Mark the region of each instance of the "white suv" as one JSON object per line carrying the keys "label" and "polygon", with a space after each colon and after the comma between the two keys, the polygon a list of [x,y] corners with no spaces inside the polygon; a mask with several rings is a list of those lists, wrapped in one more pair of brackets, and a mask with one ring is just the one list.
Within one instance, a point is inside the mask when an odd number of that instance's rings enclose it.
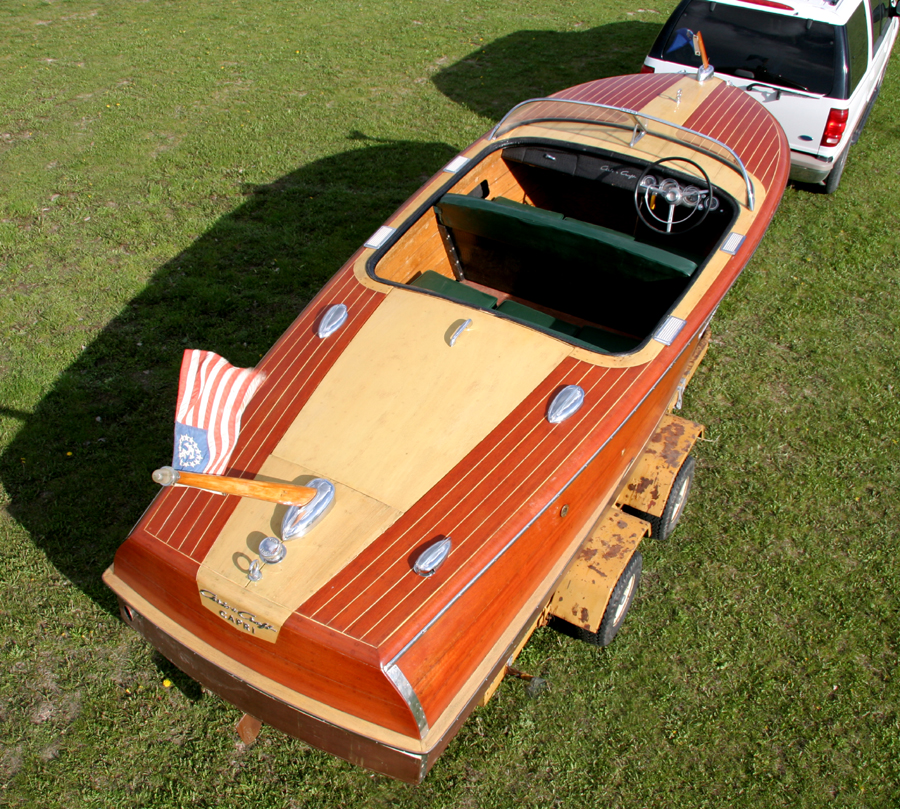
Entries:
{"label": "white suv", "polygon": [[782,125],[791,147],[791,179],[808,183],[823,183],[827,194],[837,189],[851,143],[855,143],[877,96],[898,29],[896,0],[745,0],[682,0],[663,28],[644,63],[643,72],[686,72],[700,67],[700,56],[695,51],[693,34],[700,33],[715,74],[744,89],[767,107]]}

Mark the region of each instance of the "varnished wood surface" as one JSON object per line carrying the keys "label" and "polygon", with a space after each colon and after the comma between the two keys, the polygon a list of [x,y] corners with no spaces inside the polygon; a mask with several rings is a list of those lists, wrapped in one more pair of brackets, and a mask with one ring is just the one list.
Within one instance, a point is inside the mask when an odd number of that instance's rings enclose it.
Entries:
{"label": "varnished wood surface", "polygon": [[[166,614],[178,616],[186,631],[241,666],[256,670],[280,685],[393,732],[418,740],[421,733],[407,705],[383,672],[395,660],[416,691],[431,726],[451,734],[485,676],[501,663],[487,658],[496,653],[515,620],[540,608],[535,582],[545,582],[577,547],[584,520],[561,517],[560,505],[568,505],[570,515],[593,514],[615,496],[617,486],[671,400],[700,331],[762,237],[787,177],[787,154],[777,137],[762,149],[740,125],[744,111],[730,90],[713,89],[704,105],[686,123],[738,147],[762,188],[757,211],[741,213],[746,239],[737,257],[721,255],[681,305],[687,324],[670,348],[656,344],[639,357],[605,358],[577,347],[542,371],[505,417],[409,502],[396,505],[387,529],[362,543],[336,571],[323,567],[322,584],[298,606],[283,613],[276,643],[244,633],[201,602],[197,584],[202,563],[217,571],[230,561],[210,554],[228,520],[244,520],[236,498],[184,490],[161,493],[116,558],[114,574]],[[257,475],[341,358],[351,340],[363,330],[391,290],[359,269],[372,251],[362,250],[339,272],[261,362],[268,379],[246,411],[230,474],[251,478]],[[640,109],[684,79],[674,74],[603,80],[565,91],[571,97]],[[452,275],[439,261],[437,230],[431,214],[411,230],[412,240],[389,251],[391,280],[407,280],[426,268]],[[544,415],[551,395],[565,384],[580,384],[588,394],[583,410],[561,425],[549,425]],[[435,537],[453,536],[452,555],[432,579],[423,579],[409,570],[415,554]],[[463,193],[486,177],[493,195],[517,195],[513,183],[504,191],[499,154],[458,183]],[[330,339],[319,340],[313,327],[331,303],[346,303],[351,315],[345,327]],[[389,221],[402,224],[402,215],[421,206],[416,196]],[[313,475],[321,470],[285,459]],[[352,439],[365,441],[365,426]],[[429,297],[416,292],[398,292],[419,298]]]}
{"label": "varnished wood surface", "polygon": [[[171,634],[161,628],[162,619],[154,621],[132,611],[131,617],[123,613],[123,618],[165,656],[186,673],[211,691],[264,723],[357,765],[412,783],[420,782],[426,771],[426,753],[395,746],[404,743],[402,739],[386,741],[373,738],[366,732],[368,728],[353,717],[341,717],[329,712],[326,705],[297,705],[287,699],[280,698],[276,687],[268,689],[250,686],[232,664],[223,664],[210,649],[205,656],[185,643],[183,633],[173,626]],[[120,601],[124,612],[126,601]]]}
{"label": "varnished wood surface", "polygon": [[[453,279],[454,274],[433,210],[428,209],[423,216],[408,229],[403,238],[390,248],[378,262],[378,276],[386,280],[402,283],[407,283],[428,269]],[[501,196],[524,202],[524,192],[506,167],[498,151],[489,155],[461,179],[458,188],[454,188],[455,193],[468,194],[485,180],[488,184],[491,198]]]}
{"label": "varnished wood surface", "polygon": [[[175,483],[163,485],[175,485],[191,487],[226,495],[235,495],[242,498],[249,498],[282,504],[306,505],[316,494],[316,490],[308,487],[274,480],[270,481],[254,480],[227,476],[175,471]],[[166,474],[164,469],[153,473]]]}
{"label": "varnished wood surface", "polygon": [[[227,474],[251,477],[258,472],[319,383],[384,297],[358,284],[350,268],[346,266],[319,294],[257,366],[266,373],[266,380],[250,402],[242,417],[242,430]],[[181,489],[161,492],[141,521],[141,527],[148,534],[182,551],[198,561],[204,558],[238,502],[239,498],[219,496],[200,491]],[[322,340],[315,333],[315,326],[325,310],[336,302],[348,305],[349,315],[347,323],[332,337]]]}
{"label": "varnished wood surface", "polygon": [[[686,355],[681,363],[675,366],[663,382],[652,390],[645,405],[628,420],[627,430],[621,430],[611,437],[608,444],[572,482],[543,514],[520,535],[502,562],[497,562],[470,586],[441,617],[432,629],[420,636],[399,632],[383,642],[386,652],[398,654],[404,649],[399,664],[413,684],[430,720],[434,720],[453,699],[453,687],[445,673],[453,671],[455,677],[471,669],[492,644],[502,624],[500,614],[520,608],[528,594],[528,582],[540,580],[558,554],[583,527],[578,518],[613,498],[619,481],[634,461],[637,453],[654,430],[678,383],[681,371],[688,360]],[[507,521],[506,532],[499,528],[495,535],[509,539],[516,526]],[[572,520],[562,516],[561,505],[568,505]]]}

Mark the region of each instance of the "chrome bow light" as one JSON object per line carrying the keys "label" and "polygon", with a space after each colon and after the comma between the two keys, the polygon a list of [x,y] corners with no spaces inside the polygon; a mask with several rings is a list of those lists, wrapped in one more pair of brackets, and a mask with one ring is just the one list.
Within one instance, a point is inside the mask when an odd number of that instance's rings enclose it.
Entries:
{"label": "chrome bow light", "polygon": [[450,537],[446,537],[433,544],[420,553],[413,566],[413,571],[417,574],[423,577],[431,577],[443,563],[448,556],[452,547],[452,541]]}
{"label": "chrome bow light", "polygon": [[554,424],[560,423],[570,417],[582,407],[585,397],[585,391],[578,385],[569,385],[558,391],[549,404],[546,416],[549,423]]}

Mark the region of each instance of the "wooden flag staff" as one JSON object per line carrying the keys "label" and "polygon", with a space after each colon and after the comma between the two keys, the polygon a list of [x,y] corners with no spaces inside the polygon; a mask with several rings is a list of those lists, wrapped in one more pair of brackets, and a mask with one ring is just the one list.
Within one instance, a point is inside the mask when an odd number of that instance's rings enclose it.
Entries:
{"label": "wooden flag staff", "polygon": [[153,480],[163,486],[179,485],[202,489],[223,494],[229,494],[278,503],[302,506],[310,502],[317,493],[316,489],[304,486],[286,483],[254,480],[218,475],[213,475],[181,471],[165,465],[152,473]]}

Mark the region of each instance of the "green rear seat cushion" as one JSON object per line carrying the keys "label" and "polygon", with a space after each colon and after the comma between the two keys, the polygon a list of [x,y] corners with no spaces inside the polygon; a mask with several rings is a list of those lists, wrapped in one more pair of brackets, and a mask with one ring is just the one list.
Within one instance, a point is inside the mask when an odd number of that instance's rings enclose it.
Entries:
{"label": "green rear seat cushion", "polygon": [[507,300],[498,306],[498,311],[508,315],[535,325],[570,336],[575,336],[579,329],[577,326],[525,305],[512,300]]}
{"label": "green rear seat cushion", "polygon": [[428,270],[410,283],[411,285],[434,292],[457,301],[482,308],[490,309],[496,306],[497,298],[486,293],[435,272]]}

